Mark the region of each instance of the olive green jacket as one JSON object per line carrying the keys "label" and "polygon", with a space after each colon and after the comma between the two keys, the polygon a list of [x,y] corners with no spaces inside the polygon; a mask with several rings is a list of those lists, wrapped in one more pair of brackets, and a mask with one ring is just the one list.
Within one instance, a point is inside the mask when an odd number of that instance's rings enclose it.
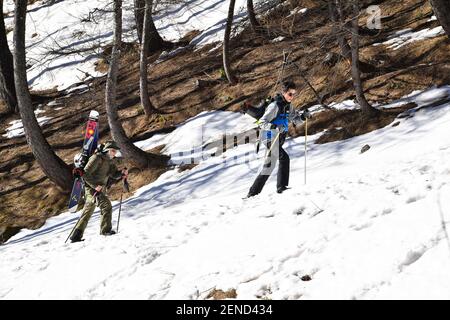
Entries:
{"label": "olive green jacket", "polygon": [[109,178],[117,180],[121,178],[122,174],[117,168],[113,161],[107,154],[100,153],[96,153],[91,156],[87,164],[84,169],[84,175],[83,177],[86,184],[87,185],[94,189],[98,186],[106,187]]}

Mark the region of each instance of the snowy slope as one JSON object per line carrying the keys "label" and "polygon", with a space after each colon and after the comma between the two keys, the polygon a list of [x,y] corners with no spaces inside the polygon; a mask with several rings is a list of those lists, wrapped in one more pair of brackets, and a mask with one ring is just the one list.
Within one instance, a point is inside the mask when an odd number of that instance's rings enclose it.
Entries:
{"label": "snowy slope", "polygon": [[[200,159],[208,157],[207,153],[202,151],[204,146],[209,143],[220,140],[222,144],[222,135],[233,136],[250,129],[256,127],[255,119],[248,116],[243,117],[240,113],[225,111],[213,111],[211,112],[202,112],[194,117],[186,121],[170,134],[159,134],[154,136],[149,139],[138,142],[134,144],[141,149],[148,150],[163,145],[164,147],[161,152],[170,156],[173,164],[191,163],[191,158]],[[214,150],[211,149],[208,153],[212,153],[218,149],[214,147]]]}
{"label": "snowy slope", "polygon": [[[28,68],[28,82],[32,90],[43,90],[56,88],[63,90],[88,78],[97,77],[105,75],[95,70],[95,64],[103,50],[104,46],[112,42],[113,28],[112,2],[101,0],[68,0],[44,1],[40,0],[28,6],[26,37]],[[162,37],[171,41],[178,41],[190,31],[195,30],[202,31],[199,35],[193,39],[190,45],[199,47],[222,40],[223,36],[228,8],[228,2],[220,0],[193,0],[178,4],[158,7],[154,19],[157,27]],[[123,40],[127,42],[137,42],[132,0],[123,0],[123,17],[124,31]],[[6,28],[12,28],[14,21],[13,17],[14,5],[13,0],[5,0],[5,12],[10,13],[5,19]],[[236,0],[235,23],[237,24],[243,21],[245,14],[246,0]],[[8,39],[12,50],[13,32],[9,32]],[[259,6],[262,1],[255,1],[255,6]]]}
{"label": "snowy slope", "polygon": [[[447,162],[450,157],[450,102],[438,106],[416,110],[412,117],[399,119],[399,126],[390,126],[352,139],[320,145],[311,144],[319,135],[310,137],[308,157],[308,185],[303,185],[304,137],[288,140],[286,147],[291,157],[291,189],[280,195],[275,192],[276,177],[271,177],[261,195],[251,199],[243,200],[262,160],[253,158],[246,164],[245,154],[253,150],[253,145],[243,145],[227,152],[226,163],[210,157],[189,171],[169,171],[153,183],[138,190],[123,203],[120,234],[106,238],[99,235],[99,214],[95,213],[85,233],[86,242],[74,244],[63,244],[78,215],[66,213],[48,220],[45,226],[35,231],[22,231],[0,248],[0,299],[45,298],[202,299],[212,288],[223,289],[235,288],[239,299],[336,299],[450,298],[450,244],[444,234],[442,220],[448,228],[450,218],[450,169]],[[429,102],[450,96],[450,87],[413,95]],[[193,123],[205,118],[199,117],[184,128],[185,139],[189,138]],[[360,148],[367,143],[372,147],[368,152],[360,154]],[[304,275],[310,275],[312,281],[301,281]],[[237,117],[235,123],[248,120]],[[113,214],[117,218],[117,202]],[[320,214],[317,207],[325,209]]]}

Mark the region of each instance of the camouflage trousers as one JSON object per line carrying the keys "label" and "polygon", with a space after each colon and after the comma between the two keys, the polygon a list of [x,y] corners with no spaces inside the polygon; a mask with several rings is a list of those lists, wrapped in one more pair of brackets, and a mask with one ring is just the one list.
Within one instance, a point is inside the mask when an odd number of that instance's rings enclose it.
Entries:
{"label": "camouflage trousers", "polygon": [[112,206],[110,201],[107,197],[103,192],[99,193],[94,197],[95,190],[88,186],[85,186],[85,204],[83,209],[82,214],[75,228],[81,231],[81,235],[83,234],[94,211],[97,205],[100,209],[101,215],[100,234],[104,234],[112,230]]}

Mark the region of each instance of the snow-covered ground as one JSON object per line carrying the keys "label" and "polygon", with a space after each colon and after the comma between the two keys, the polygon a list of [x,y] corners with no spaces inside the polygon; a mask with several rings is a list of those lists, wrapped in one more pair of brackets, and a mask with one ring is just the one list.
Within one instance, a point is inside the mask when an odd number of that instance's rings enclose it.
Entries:
{"label": "snow-covered ground", "polygon": [[[344,101],[337,103],[339,102],[334,102],[329,105],[329,107],[333,108],[335,110],[354,110],[359,108],[359,107],[355,101],[356,100],[344,100]],[[309,111],[313,114],[320,112],[323,110],[323,106],[318,104],[314,105],[309,108]]]}
{"label": "snow-covered ground", "polygon": [[170,156],[173,163],[180,164],[183,162],[190,161],[191,157],[201,158],[208,156],[202,153],[203,147],[207,144],[222,139],[223,135],[235,135],[255,127],[257,127],[254,119],[248,116],[244,117],[239,113],[224,111],[213,111],[211,112],[203,112],[181,124],[176,130],[169,134],[159,134],[154,136],[149,139],[138,142],[134,144],[141,149],[148,150],[163,145],[164,147],[161,152]]}
{"label": "snow-covered ground", "polygon": [[294,15],[297,15],[306,13],[309,10],[306,8],[299,8],[301,7],[297,8],[291,11],[289,15],[287,16],[290,17]]}
{"label": "snow-covered ground", "polygon": [[[374,104],[373,107],[380,109],[386,109],[399,107],[406,104],[411,103],[416,103],[418,108],[428,105],[441,100],[450,99],[450,85],[440,87],[430,88],[427,90],[418,90],[414,91],[407,95],[389,104],[382,105],[380,104]],[[336,110],[355,110],[359,108],[359,107],[355,100],[345,100],[339,103],[335,102],[332,103],[328,106]],[[322,111],[324,108],[320,105],[314,105],[309,109],[312,114]]]}
{"label": "snow-covered ground", "polygon": [[417,90],[394,102],[390,104],[382,106],[381,107],[385,109],[398,107],[405,104],[413,102],[417,104],[418,108],[435,103],[435,102],[443,100],[450,100],[450,88],[449,84],[444,86],[431,88],[425,91]]}
{"label": "snow-covered ground", "polygon": [[[6,134],[3,135],[4,137],[11,138],[19,137],[24,135],[25,134],[23,126],[22,121],[21,119],[17,120],[14,120],[9,123],[10,125],[6,130]],[[50,120],[53,118],[46,116],[42,116],[40,117],[36,117],[36,119],[41,126],[45,124]],[[43,110],[39,109],[38,109],[34,111],[36,116],[44,112]]]}
{"label": "snow-covered ground", "polygon": [[[445,34],[444,29],[440,26],[433,28],[426,28],[422,30],[417,31],[413,31],[409,28],[396,32],[390,36],[388,41],[383,42],[374,44],[374,46],[385,45],[390,49],[397,50],[404,46],[405,46],[414,42],[436,37]],[[431,18],[431,19],[427,21],[432,21],[435,19]]]}
{"label": "snow-covered ground", "polygon": [[[28,80],[31,90],[42,90],[55,88],[63,90],[73,84],[85,80],[89,76],[96,77],[104,74],[95,70],[95,63],[103,49],[101,47],[111,42],[112,36],[112,17],[110,1],[93,0],[89,1],[83,0],[58,0],[56,1],[38,1],[28,7],[26,36],[27,60],[30,67],[28,71]],[[124,41],[132,41],[136,34],[130,30],[134,24],[133,13],[129,4],[124,4]],[[13,24],[13,13],[5,21],[6,26],[12,28]],[[9,32],[8,37],[10,47],[13,51],[13,33]],[[12,1],[8,0],[7,3],[13,8]]]}
{"label": "snow-covered ground", "polygon": [[[390,126],[356,138],[320,145],[312,144],[319,135],[309,137],[307,185],[304,185],[304,137],[287,140],[286,148],[291,157],[291,189],[280,195],[275,192],[276,177],[272,175],[261,195],[243,200],[262,160],[241,161],[253,150],[254,145],[243,145],[227,152],[225,162],[209,157],[189,171],[171,170],[160,177],[157,181],[134,192],[133,196],[123,202],[119,234],[111,237],[99,236],[99,213],[95,213],[86,231],[84,243],[63,244],[79,215],[66,213],[50,219],[40,230],[20,232],[0,248],[0,299],[24,298],[149,299],[202,299],[213,289],[236,289],[238,299],[390,299],[399,298],[450,299],[450,245],[443,229],[450,222],[450,169],[447,162],[450,157],[450,102],[437,106],[416,110],[412,117],[398,119],[399,126]],[[204,122],[206,114],[189,121],[172,134],[186,141],[197,138],[192,131]],[[437,88],[414,97],[426,97],[430,103],[445,96]],[[227,123],[230,128],[248,120],[245,116],[238,115]],[[360,155],[360,148],[368,143],[372,149]],[[209,137],[216,136],[216,127],[211,130]],[[114,203],[114,219],[119,205]],[[303,281],[305,275],[311,276],[311,281]]]}
{"label": "snow-covered ground", "polygon": [[[43,90],[56,88],[62,90],[90,78],[105,75],[95,70],[99,57],[103,50],[104,46],[112,42],[113,31],[112,2],[101,0],[60,0],[48,1],[40,0],[28,6],[26,37],[29,85],[32,90]],[[190,45],[198,47],[223,40],[223,36],[228,8],[228,2],[220,0],[190,0],[178,4],[157,8],[157,13],[154,17],[155,24],[163,38],[172,41],[178,41],[190,31],[197,30],[202,32],[193,39]],[[123,11],[124,34],[123,40],[129,42],[137,42],[132,0],[124,0]],[[245,18],[246,0],[236,0],[235,24],[239,25]],[[14,5],[13,0],[5,0],[5,11],[10,14],[5,18],[6,29],[12,29]],[[9,32],[8,37],[12,51],[13,32]],[[256,8],[260,2],[264,4],[265,0],[255,1]]]}

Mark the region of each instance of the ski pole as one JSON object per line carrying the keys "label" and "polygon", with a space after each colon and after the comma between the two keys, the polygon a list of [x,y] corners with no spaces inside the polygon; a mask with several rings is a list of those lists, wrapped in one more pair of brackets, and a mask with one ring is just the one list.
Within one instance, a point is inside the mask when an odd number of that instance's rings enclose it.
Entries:
{"label": "ski pole", "polygon": [[316,203],[307,196],[305,195],[306,198],[319,210],[317,214],[323,212],[324,210],[319,207]]}
{"label": "ski pole", "polygon": [[269,150],[267,154],[268,156],[272,150],[272,149],[275,145],[277,140],[278,140],[279,137],[281,132],[279,131]]}
{"label": "ski pole", "polygon": [[307,166],[307,145],[308,127],[308,120],[306,117],[305,124],[305,151],[304,158],[305,162],[304,169],[304,182],[306,186],[306,180],[307,174],[306,170]]}
{"label": "ski pole", "polygon": [[119,207],[119,211],[117,225],[117,234],[119,231],[119,226],[121,211],[122,202],[123,194],[123,189],[121,192]]}
{"label": "ski pole", "polygon": [[127,179],[124,179],[123,182],[123,187],[121,193],[119,207],[119,211],[117,225],[117,234],[119,231],[119,225],[121,213],[121,209],[123,197],[123,192],[125,189],[125,192],[129,192],[129,185]]}
{"label": "ski pole", "polygon": [[77,220],[76,224],[74,226],[68,236],[66,240],[65,241],[66,244],[68,240],[72,234],[78,224],[79,221],[81,217],[81,215]]}

